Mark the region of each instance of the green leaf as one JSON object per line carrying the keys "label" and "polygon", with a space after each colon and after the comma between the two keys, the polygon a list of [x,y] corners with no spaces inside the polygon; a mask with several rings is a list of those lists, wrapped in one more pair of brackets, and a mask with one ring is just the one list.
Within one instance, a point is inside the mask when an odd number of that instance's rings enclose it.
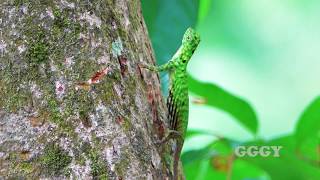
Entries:
{"label": "green leaf", "polygon": [[213,141],[211,144],[204,148],[198,150],[194,150],[183,153],[181,158],[184,170],[185,176],[186,174],[186,179],[195,179],[199,180],[204,179],[212,179],[225,180],[226,176],[225,172],[215,171],[212,166],[212,157],[218,156],[222,156],[225,157],[231,154],[232,150],[228,140],[223,139],[221,140]]}
{"label": "green leaf", "polygon": [[298,145],[308,139],[313,138],[319,139],[320,133],[320,97],[318,97],[307,107],[298,121],[296,128],[295,134],[296,136]]}
{"label": "green leaf", "polygon": [[318,151],[319,146],[320,126],[320,97],[317,97],[305,110],[298,121],[296,128],[295,135],[297,143],[297,148],[299,155],[304,158],[303,159],[312,163],[316,163],[317,160],[318,162],[319,153],[319,149]]}
{"label": "green leaf", "polygon": [[212,143],[205,147],[201,149],[195,150],[191,150],[186,152],[182,154],[181,159],[183,165],[197,161],[210,158],[215,155],[219,154],[220,155],[225,155],[223,156],[230,155],[232,152],[232,147],[235,142],[231,140],[227,139],[220,139],[212,142]]}
{"label": "green leaf", "polygon": [[243,160],[239,159],[235,159],[233,163],[231,176],[232,178],[232,180],[243,180],[247,179],[258,180],[270,180],[271,178],[269,175],[269,174],[259,167],[253,164]]}
{"label": "green leaf", "polygon": [[224,111],[228,113],[241,123],[245,127],[253,133],[255,134],[257,133],[258,123],[257,117],[254,110],[249,103],[242,99],[233,95],[225,90],[221,88],[216,85],[209,83],[204,83],[199,81],[195,79],[189,75],[189,90],[199,96],[205,99],[206,105],[214,107]]}
{"label": "green leaf", "polygon": [[222,172],[216,171],[212,168],[210,159],[204,159],[206,160],[198,161],[194,162],[183,166],[185,177],[186,175],[186,179],[191,180],[203,180],[207,179],[222,180],[226,180],[226,174]]}
{"label": "green leaf", "polygon": [[216,151],[209,147],[205,147],[205,148],[197,150],[194,150],[188,151],[182,154],[181,159],[183,163],[183,165],[188,165],[186,164],[192,163],[196,161],[197,161],[209,158],[218,153]]}
{"label": "green leaf", "polygon": [[188,128],[187,133],[185,138],[187,139],[190,138],[194,136],[201,135],[212,135],[215,136],[209,132],[208,132],[204,130],[197,130],[193,129],[189,130]]}

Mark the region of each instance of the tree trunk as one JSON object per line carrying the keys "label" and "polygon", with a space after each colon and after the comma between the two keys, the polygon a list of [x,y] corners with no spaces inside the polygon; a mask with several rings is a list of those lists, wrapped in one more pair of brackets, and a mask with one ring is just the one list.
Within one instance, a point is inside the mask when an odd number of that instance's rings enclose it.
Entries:
{"label": "tree trunk", "polygon": [[40,178],[77,179],[168,179],[172,173],[166,153],[168,148],[157,148],[154,142],[164,137],[166,111],[161,95],[158,75],[139,68],[138,63],[155,63],[154,57],[141,11],[140,0],[2,0],[0,6],[0,170],[0,179],[36,179]]}

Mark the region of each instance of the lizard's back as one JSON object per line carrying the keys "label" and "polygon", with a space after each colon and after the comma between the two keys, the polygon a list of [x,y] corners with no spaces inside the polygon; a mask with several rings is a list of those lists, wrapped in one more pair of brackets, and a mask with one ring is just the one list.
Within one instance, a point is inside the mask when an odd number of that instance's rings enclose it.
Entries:
{"label": "lizard's back", "polygon": [[187,74],[185,69],[183,68],[176,68],[170,75],[170,82],[169,95],[167,101],[168,114],[168,118],[170,123],[170,128],[173,130],[179,131],[183,137],[184,137],[188,123],[188,118],[189,104]]}

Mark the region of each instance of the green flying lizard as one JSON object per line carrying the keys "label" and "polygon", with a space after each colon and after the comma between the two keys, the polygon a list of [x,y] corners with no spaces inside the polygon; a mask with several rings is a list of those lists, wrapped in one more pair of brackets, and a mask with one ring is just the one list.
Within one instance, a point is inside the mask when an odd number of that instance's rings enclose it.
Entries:
{"label": "green flying lizard", "polygon": [[164,143],[173,138],[177,140],[176,148],[174,154],[174,171],[173,169],[174,179],[177,180],[178,178],[178,167],[180,154],[183,146],[184,140],[186,134],[188,122],[189,103],[188,90],[188,79],[186,69],[187,69],[187,65],[197,47],[200,42],[200,37],[198,33],[194,30],[192,28],[188,28],[185,33],[182,40],[182,44],[173,57],[166,64],[159,66],[154,66],[144,65],[143,67],[152,71],[158,72],[163,71],[168,71],[170,79],[169,94],[167,100],[168,116],[168,120],[170,127],[169,133],[160,143]]}

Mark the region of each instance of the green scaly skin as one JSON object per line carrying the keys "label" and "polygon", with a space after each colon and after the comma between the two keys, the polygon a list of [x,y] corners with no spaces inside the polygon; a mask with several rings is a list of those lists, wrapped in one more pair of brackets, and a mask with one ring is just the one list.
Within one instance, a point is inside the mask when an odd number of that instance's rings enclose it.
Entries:
{"label": "green scaly skin", "polygon": [[194,30],[192,28],[188,28],[185,33],[182,40],[182,44],[174,56],[166,64],[159,66],[150,66],[146,65],[144,67],[152,71],[158,72],[163,71],[168,71],[170,79],[169,94],[167,101],[168,112],[168,116],[170,127],[169,133],[167,137],[160,142],[163,143],[167,141],[172,138],[175,138],[177,141],[177,145],[175,150],[174,159],[174,180],[178,179],[178,167],[180,154],[183,146],[184,140],[186,134],[188,123],[189,102],[188,91],[188,79],[186,69],[187,69],[187,65],[197,47],[200,42],[200,37],[198,33]]}

